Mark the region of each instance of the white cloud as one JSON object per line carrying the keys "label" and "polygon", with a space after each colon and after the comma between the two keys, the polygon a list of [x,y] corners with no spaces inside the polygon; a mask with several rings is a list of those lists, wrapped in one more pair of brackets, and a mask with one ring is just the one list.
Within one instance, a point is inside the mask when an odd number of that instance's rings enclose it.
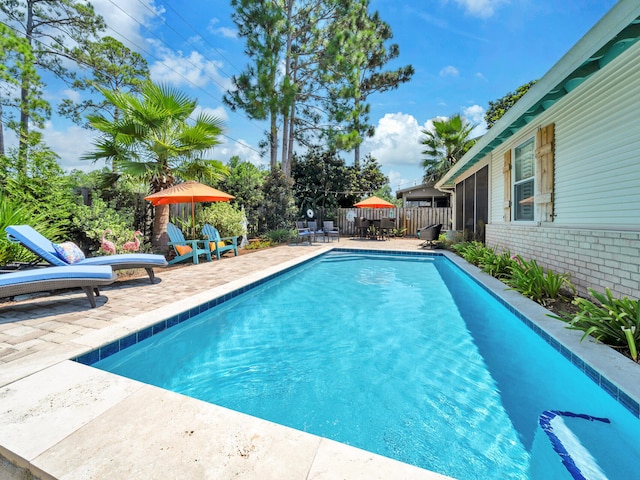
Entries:
{"label": "white cloud", "polygon": [[93,150],[94,147],[93,142],[97,135],[95,132],[73,125],[63,130],[58,130],[50,120],[45,125],[45,129],[42,131],[44,143],[60,156],[59,163],[60,167],[67,171],[74,169],[89,171],[102,168],[105,163],[100,163],[94,164],[90,161],[79,159],[85,154]]}
{"label": "white cloud", "polygon": [[243,139],[233,140],[226,139],[222,144],[216,146],[213,151],[213,158],[222,161],[226,163],[232,156],[238,156],[243,161],[248,161],[257,166],[268,166],[268,159],[261,157],[257,150],[258,148],[251,145],[248,141]]}
{"label": "white cloud", "polygon": [[224,38],[231,38],[233,39],[238,38],[238,34],[237,30],[231,28],[220,26],[221,27],[216,26],[221,21],[217,18],[212,18],[208,26],[207,30],[211,33],[217,36],[220,36]]}
{"label": "white cloud", "polygon": [[420,126],[415,118],[411,115],[399,112],[393,114],[389,113],[379,120],[374,136],[363,141],[361,150],[363,154],[370,153],[384,167],[401,167],[406,166],[419,167],[422,161],[421,156],[422,147],[420,143],[421,131],[427,124]]}
{"label": "white cloud", "polygon": [[484,81],[488,81],[486,77],[480,72],[476,72],[478,73],[475,73],[475,77],[479,79]]}
{"label": "white cloud", "polygon": [[[60,156],[58,163],[66,172],[75,169],[86,171],[90,171],[103,168],[106,164],[102,162],[94,163],[79,158],[95,149],[93,141],[97,138],[97,133],[75,126],[70,126],[65,129],[57,129],[52,122],[47,122],[43,131],[43,139],[47,146]],[[230,140],[225,137],[219,137],[222,143],[216,146],[206,156],[226,163],[232,156],[237,155],[244,161],[249,161],[258,166],[268,166],[268,159],[263,159],[257,151],[257,147],[251,145],[249,141],[241,139],[236,141]],[[217,109],[206,109],[200,109],[209,113],[216,113]],[[9,138],[6,145],[13,145],[17,143]]]}
{"label": "white cloud", "polygon": [[151,29],[154,21],[163,21],[162,16],[165,12],[164,8],[157,6],[153,0],[139,0],[135,1],[127,0],[92,0],[95,11],[103,17],[108,27],[104,34],[116,38],[134,51],[142,52],[145,46],[144,36],[150,35],[147,29]]}
{"label": "white cloud", "polygon": [[65,89],[62,93],[63,97],[67,98],[71,100],[76,103],[81,101],[82,97],[82,96],[79,91],[69,89]]}
{"label": "white cloud", "polygon": [[201,113],[216,117],[218,119],[226,122],[229,118],[229,117],[225,108],[221,106],[216,108],[202,107],[199,104],[195,109],[191,116],[191,118],[195,119]]}
{"label": "white cloud", "polygon": [[225,38],[237,38],[238,36],[237,32],[236,30],[224,27],[221,27],[214,30],[213,33],[221,36]]}
{"label": "white cloud", "polygon": [[477,125],[472,132],[471,137],[477,137],[483,135],[487,130],[487,126],[485,120],[484,121],[485,110],[482,106],[474,105],[463,109],[462,116],[468,120],[472,124],[477,124]]}
{"label": "white cloud", "polygon": [[230,80],[220,75],[219,68],[223,65],[219,62],[207,59],[197,51],[192,51],[188,56],[184,56],[180,51],[175,52],[165,48],[159,47],[158,61],[150,65],[150,69],[151,79],[156,82],[167,83],[177,86],[185,86],[202,88],[208,86],[211,82],[221,91],[226,91],[232,87]]}
{"label": "white cloud", "polygon": [[509,3],[509,0],[454,0],[460,7],[464,8],[466,14],[482,18],[487,18],[492,16],[495,12],[496,7],[498,7],[503,4]]}
{"label": "white cloud", "polygon": [[439,75],[442,77],[450,76],[451,77],[457,77],[459,74],[459,70],[453,66],[449,65],[440,70]]}

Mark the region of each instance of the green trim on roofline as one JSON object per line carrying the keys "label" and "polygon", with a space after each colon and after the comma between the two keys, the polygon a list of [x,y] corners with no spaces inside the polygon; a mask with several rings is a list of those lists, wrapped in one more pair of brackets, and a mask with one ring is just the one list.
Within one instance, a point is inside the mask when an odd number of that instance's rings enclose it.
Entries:
{"label": "green trim on roofline", "polygon": [[620,55],[640,39],[640,15],[565,78],[517,118],[481,149],[459,166],[454,175],[449,178],[445,176],[443,180],[437,183],[437,187],[444,188],[451,188],[455,186],[454,180],[481,160],[515,133],[528,124],[595,73],[603,68],[614,59]]}

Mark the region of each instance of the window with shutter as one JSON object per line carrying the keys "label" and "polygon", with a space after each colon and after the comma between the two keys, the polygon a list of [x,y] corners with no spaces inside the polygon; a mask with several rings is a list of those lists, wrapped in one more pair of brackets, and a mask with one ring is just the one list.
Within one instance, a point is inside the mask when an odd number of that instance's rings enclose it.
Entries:
{"label": "window with shutter", "polygon": [[534,143],[534,137],[515,147],[513,154],[514,156],[513,167],[514,171],[513,182],[514,180],[513,199],[513,204],[514,208],[513,217],[514,221],[534,221],[535,166]]}

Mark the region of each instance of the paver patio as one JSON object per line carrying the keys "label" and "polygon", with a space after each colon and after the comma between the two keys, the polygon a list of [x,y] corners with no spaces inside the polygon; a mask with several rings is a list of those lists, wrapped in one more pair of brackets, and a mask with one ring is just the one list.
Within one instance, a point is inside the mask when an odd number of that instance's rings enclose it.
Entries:
{"label": "paver patio", "polygon": [[0,304],[0,478],[19,479],[28,471],[37,478],[110,478],[243,478],[252,479],[407,478],[440,479],[445,477],[367,452],[113,375],[68,360],[73,357],[151,324],[161,315],[173,314],[268,275],[332,247],[405,250],[420,250],[417,239],[396,239],[383,242],[344,238],[340,242],[275,247],[207,263],[157,270],[158,283],[150,285],[145,274],[103,288],[95,309],[91,309],[82,290],[72,291]]}

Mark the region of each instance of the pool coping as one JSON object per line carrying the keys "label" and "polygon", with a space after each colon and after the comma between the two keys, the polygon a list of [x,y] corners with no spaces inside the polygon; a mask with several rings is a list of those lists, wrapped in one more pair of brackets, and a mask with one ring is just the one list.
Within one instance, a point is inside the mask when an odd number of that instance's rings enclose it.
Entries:
{"label": "pool coping", "polygon": [[[97,458],[111,437],[121,437],[112,427],[131,410],[127,405],[150,405],[163,415],[168,405],[175,405],[175,409],[198,412],[198,420],[224,417],[232,438],[222,441],[213,457],[224,451],[230,468],[244,478],[280,478],[291,462],[290,439],[295,438],[297,453],[304,452],[301,458],[294,459],[300,467],[298,473],[286,478],[334,478],[337,473],[347,478],[418,478],[441,479],[446,477],[342,444],[225,409],[91,368],[69,360],[101,347],[113,348],[113,341],[148,329],[177,315],[184,310],[190,310],[247,288],[255,282],[262,283],[272,277],[333,250],[347,250],[356,252],[387,253],[416,256],[422,252],[395,250],[372,250],[331,246],[252,274],[163,308],[133,317],[122,323],[80,338],[71,344],[63,358],[57,357],[50,367],[19,380],[7,387],[18,392],[21,384],[26,384],[25,393],[15,394],[12,403],[18,414],[39,398],[64,398],[70,392],[83,391],[82,401],[92,403],[88,398],[97,398],[88,410],[79,414],[76,423],[61,428],[59,420],[49,420],[60,431],[57,437],[45,438],[33,445],[26,445],[23,439],[14,439],[14,449],[2,442],[0,454],[19,468],[30,470],[41,478],[58,478],[71,471],[94,472],[101,465]],[[567,330],[563,323],[545,316],[551,312],[515,292],[507,290],[505,285],[448,251],[423,252],[423,254],[445,256],[509,308],[546,340],[595,381],[593,371],[608,383],[599,383],[607,391],[617,389],[618,400],[629,409],[624,401],[635,402],[636,408],[640,397],[637,365],[606,346],[590,341],[580,342],[581,332]],[[186,440],[179,437],[178,432],[166,432],[152,420],[141,427],[147,435],[168,436],[167,443],[182,446]],[[87,444],[89,459],[57,460],[67,452],[76,452]],[[131,456],[132,450],[145,458],[144,438],[135,443],[119,453],[123,456]],[[42,418],[34,414],[34,421],[21,426],[34,435],[41,431]],[[207,451],[212,448],[210,439],[203,444],[191,445],[189,451]],[[246,439],[247,429],[262,433],[255,438]],[[251,456],[259,457],[247,467]],[[55,378],[62,386],[50,382]],[[55,415],[61,411],[46,412]],[[211,432],[220,435],[217,428]],[[45,389],[43,380],[49,381]],[[155,458],[160,465],[163,459]],[[186,423],[193,425],[190,417]]]}

